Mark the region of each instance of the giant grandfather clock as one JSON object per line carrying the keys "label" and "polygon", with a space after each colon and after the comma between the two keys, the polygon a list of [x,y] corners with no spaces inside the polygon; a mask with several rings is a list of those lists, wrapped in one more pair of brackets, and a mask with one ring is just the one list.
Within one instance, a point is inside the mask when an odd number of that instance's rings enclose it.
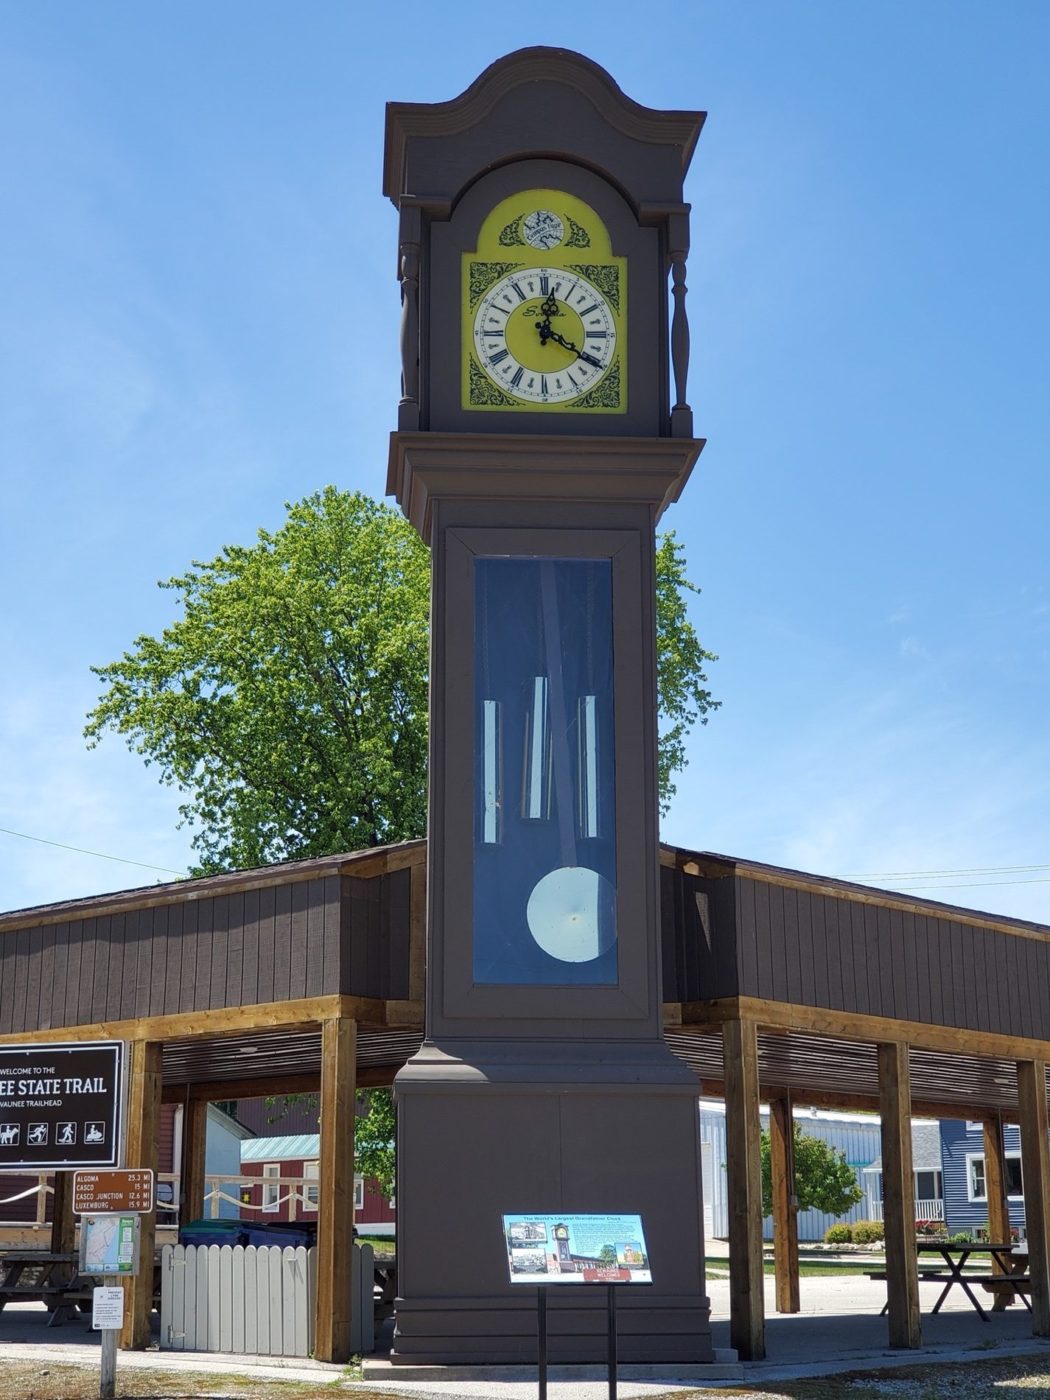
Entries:
{"label": "giant grandfather clock", "polygon": [[[696,1078],[667,1048],[661,1033],[654,632],[654,524],[679,493],[700,450],[684,395],[688,341],[684,304],[688,217],[681,187],[704,114],[646,109],[627,98],[602,68],[572,51],[532,47],[495,62],[462,96],[441,104],[390,104],[386,121],[385,190],[400,211],[403,390],[387,486],[432,549],[433,575],[426,1035],[420,1051],[398,1075],[398,1293],[393,1359],[409,1362],[524,1362],[535,1356],[535,1301],[509,1285],[499,1217],[507,1211],[639,1212],[644,1220],[655,1286],[623,1290],[619,1350],[624,1361],[709,1362],[713,1356],[704,1279]],[[604,1298],[584,1288],[557,1290],[549,1320],[552,1360],[601,1360],[605,1354]]]}

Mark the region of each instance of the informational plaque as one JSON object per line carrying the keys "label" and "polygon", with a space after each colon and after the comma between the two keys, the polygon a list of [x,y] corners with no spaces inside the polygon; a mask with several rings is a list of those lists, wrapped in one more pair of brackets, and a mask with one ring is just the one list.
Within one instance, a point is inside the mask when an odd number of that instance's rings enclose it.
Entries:
{"label": "informational plaque", "polygon": [[119,1286],[95,1287],[92,1292],[92,1329],[97,1330],[118,1330],[123,1326],[125,1290]]}
{"label": "informational plaque", "polygon": [[0,1045],[0,1171],[27,1171],[64,1170],[84,1166],[117,1166],[121,1159],[124,1044],[118,1041],[15,1044]]}
{"label": "informational plaque", "polygon": [[524,1213],[502,1215],[511,1284],[651,1284],[653,1280],[640,1215],[630,1214],[545,1214]]}
{"label": "informational plaque", "polygon": [[131,1213],[150,1213],[154,1207],[154,1174],[152,1169],[116,1169],[95,1171],[78,1171],[74,1173],[73,1194],[73,1210],[74,1214]]}
{"label": "informational plaque", "polygon": [[136,1214],[85,1215],[81,1221],[80,1272],[91,1276],[110,1275],[130,1275],[138,1273],[140,1226],[140,1216]]}

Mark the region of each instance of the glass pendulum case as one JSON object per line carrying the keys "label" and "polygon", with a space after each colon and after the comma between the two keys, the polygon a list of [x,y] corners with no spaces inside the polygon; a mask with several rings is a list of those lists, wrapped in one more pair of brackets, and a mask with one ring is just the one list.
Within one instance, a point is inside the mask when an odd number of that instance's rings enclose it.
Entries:
{"label": "glass pendulum case", "polygon": [[475,559],[475,806],[473,880],[473,979],[475,984],[609,986],[618,981],[617,957],[612,608],[612,565],[609,559],[483,557]]}

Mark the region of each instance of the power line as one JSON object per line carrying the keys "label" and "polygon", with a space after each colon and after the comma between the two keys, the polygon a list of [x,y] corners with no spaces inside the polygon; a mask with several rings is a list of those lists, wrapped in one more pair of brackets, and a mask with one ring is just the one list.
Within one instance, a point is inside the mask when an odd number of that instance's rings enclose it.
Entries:
{"label": "power line", "polygon": [[1050,864],[1031,864],[1003,867],[984,867],[906,871],[888,871],[857,873],[848,873],[838,878],[864,880],[878,878],[918,878],[957,875],[1000,874],[1026,873],[1035,871],[1050,870]]}
{"label": "power line", "polygon": [[0,833],[77,853],[170,874],[181,877],[186,875],[185,870],[175,870],[108,854],[90,850],[0,827]]}

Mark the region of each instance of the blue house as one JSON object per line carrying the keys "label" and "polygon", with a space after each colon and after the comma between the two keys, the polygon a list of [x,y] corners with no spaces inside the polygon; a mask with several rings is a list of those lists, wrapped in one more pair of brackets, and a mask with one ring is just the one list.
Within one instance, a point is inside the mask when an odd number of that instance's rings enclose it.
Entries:
{"label": "blue house", "polygon": [[[985,1158],[982,1123],[973,1121],[941,1120],[940,1128],[946,1226],[950,1234],[988,1229],[988,1215],[985,1176]],[[1004,1128],[1004,1139],[1010,1224],[1023,1237],[1025,1219],[1020,1154],[1020,1139],[1018,1126],[1006,1124]]]}

